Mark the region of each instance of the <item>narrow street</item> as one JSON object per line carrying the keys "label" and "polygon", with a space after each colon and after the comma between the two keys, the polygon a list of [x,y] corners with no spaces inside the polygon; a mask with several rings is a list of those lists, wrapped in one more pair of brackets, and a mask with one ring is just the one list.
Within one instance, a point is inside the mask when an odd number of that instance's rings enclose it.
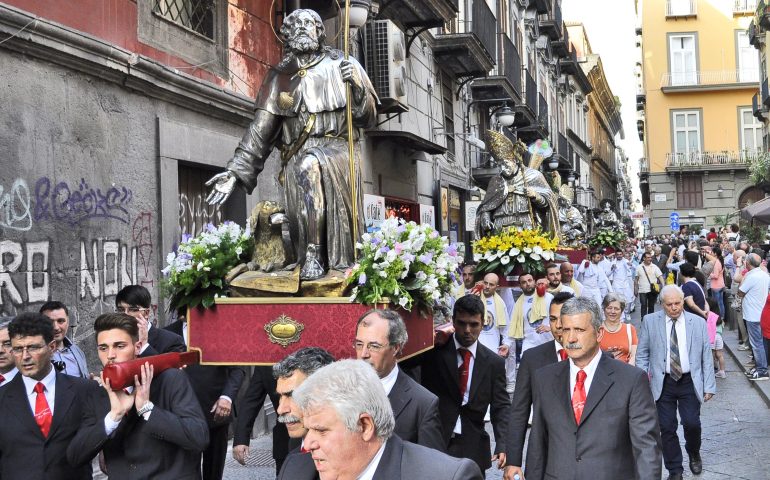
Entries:
{"label": "narrow street", "polygon": [[[770,480],[770,473],[766,463],[767,441],[770,436],[770,410],[758,392],[742,374],[744,368],[725,350],[727,379],[717,379],[718,394],[703,407],[701,416],[703,432],[702,457],[705,471],[699,476],[693,476],[687,467],[687,459],[685,451],[685,478],[697,478],[703,480]],[[233,460],[229,451],[225,472],[225,479],[274,480],[274,466],[271,455],[271,440],[269,435],[251,440],[251,458],[248,466],[242,466]],[[725,330],[725,344],[737,346],[737,331]],[[502,472],[493,468],[487,471],[487,480],[502,479]],[[638,306],[632,317],[632,323],[638,327],[640,321]],[[734,350],[741,362],[746,361],[747,353]],[[493,432],[488,428],[491,437]]]}

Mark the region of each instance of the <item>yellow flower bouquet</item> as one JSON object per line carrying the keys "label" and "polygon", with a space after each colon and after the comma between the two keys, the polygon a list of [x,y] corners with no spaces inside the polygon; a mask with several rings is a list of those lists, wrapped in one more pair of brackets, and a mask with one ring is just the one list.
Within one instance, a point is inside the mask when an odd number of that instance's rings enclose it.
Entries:
{"label": "yellow flower bouquet", "polygon": [[485,273],[500,271],[504,275],[510,275],[517,266],[521,266],[521,271],[534,274],[545,272],[544,263],[554,259],[558,245],[558,238],[539,229],[521,229],[514,227],[507,227],[496,234],[483,237],[473,242],[474,259],[477,264],[476,272]]}

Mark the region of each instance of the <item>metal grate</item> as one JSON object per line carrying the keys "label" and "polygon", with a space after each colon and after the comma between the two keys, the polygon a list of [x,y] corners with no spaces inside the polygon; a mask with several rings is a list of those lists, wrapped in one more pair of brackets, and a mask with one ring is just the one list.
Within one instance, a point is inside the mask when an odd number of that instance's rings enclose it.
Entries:
{"label": "metal grate", "polygon": [[386,21],[372,21],[367,24],[366,34],[367,46],[367,71],[378,95],[381,98],[390,98],[388,42],[388,26]]}
{"label": "metal grate", "polygon": [[215,0],[155,0],[153,10],[153,12],[171,21],[206,37],[212,39],[214,38],[214,14]]}

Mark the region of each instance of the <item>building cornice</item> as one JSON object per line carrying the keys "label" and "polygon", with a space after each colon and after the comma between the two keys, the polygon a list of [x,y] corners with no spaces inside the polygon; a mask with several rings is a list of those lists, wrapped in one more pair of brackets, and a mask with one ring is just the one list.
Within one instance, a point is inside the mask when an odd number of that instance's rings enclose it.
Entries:
{"label": "building cornice", "polygon": [[145,95],[236,124],[247,125],[253,117],[253,99],[226,90],[219,86],[164,65],[150,58],[119,47],[98,38],[34,15],[19,9],[0,3],[0,50],[5,49],[57,64],[119,85]]}

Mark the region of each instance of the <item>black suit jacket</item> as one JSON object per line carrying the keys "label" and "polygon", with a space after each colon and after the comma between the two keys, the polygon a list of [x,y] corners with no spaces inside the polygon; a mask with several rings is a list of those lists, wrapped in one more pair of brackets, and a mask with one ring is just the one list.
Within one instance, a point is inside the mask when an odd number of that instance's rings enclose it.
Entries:
{"label": "black suit jacket", "polygon": [[35,421],[27,396],[21,374],[17,374],[12,381],[0,388],[0,477],[4,480],[29,480],[33,479],[58,480],[90,480],[92,476],[91,464],[87,460],[71,463],[67,460],[67,448],[78,430],[87,398],[98,394],[100,389],[97,383],[92,381],[57,373],[55,383],[55,395],[52,422],[48,437],[44,437]]}
{"label": "black suit jacket", "polygon": [[139,356],[144,357],[172,352],[186,352],[187,348],[181,335],[153,325],[148,332],[148,341],[149,347]]}
{"label": "black suit jacket", "polygon": [[[227,420],[215,422],[211,410],[216,401],[223,395],[229,397],[234,403],[246,373],[243,367],[234,366],[190,365],[184,369],[187,375],[210,427],[214,427],[229,423],[232,419],[232,414]],[[163,328],[182,338],[182,322],[178,320]],[[233,402],[233,412],[235,407]]]}
{"label": "black suit jacket", "polygon": [[403,440],[418,444],[444,452],[446,448],[441,432],[441,424],[439,414],[439,403],[437,397],[399,369],[396,381],[388,396],[395,418],[395,433]]}
{"label": "black suit jacket", "polygon": [[602,355],[593,377],[579,425],[575,421],[570,392],[570,361],[561,362],[547,366],[539,370],[532,383],[534,414],[528,445],[525,476],[527,480],[557,479],[596,480],[639,479],[650,480],[661,479],[661,444],[656,408],[646,373],[637,368]]}
{"label": "black suit jacket", "polygon": [[468,403],[463,406],[459,388],[459,369],[457,363],[457,352],[452,337],[446,344],[435,348],[419,356],[416,360],[420,364],[422,385],[439,398],[439,410],[444,444],[448,446],[459,414],[461,419],[462,433],[460,438],[465,456],[475,461],[483,471],[491,466],[491,456],[490,439],[485,429],[484,418],[489,406],[496,443],[495,453],[505,452],[505,442],[510,402],[506,389],[505,362],[499,355],[478,343],[476,356],[472,372]]}
{"label": "black suit jacket", "polygon": [[532,378],[537,370],[550,364],[557,363],[558,359],[555,347],[555,341],[550,341],[530,349],[523,353],[518,369],[514,394],[509,416],[508,431],[506,442],[506,456],[508,465],[522,466],[524,444],[532,403]]}
{"label": "black suit jacket", "polygon": [[164,480],[200,479],[200,453],[208,446],[209,434],[207,423],[185,373],[177,369],[168,369],[152,379],[150,398],[155,406],[147,421],[137,416],[134,408],[122,420],[117,429],[108,437],[105,432],[104,419],[110,409],[109,400],[105,391],[92,399],[86,407],[83,424],[67,450],[68,459],[75,464],[90,461],[99,451],[103,449],[108,476],[119,479],[136,478]]}
{"label": "black suit jacket", "polygon": [[[478,466],[468,459],[458,459],[432,449],[419,445],[404,441],[394,434],[388,439],[381,458],[373,476],[373,480],[479,480],[484,479]],[[277,480],[314,480],[318,478],[311,455],[297,452],[288,456]]]}

